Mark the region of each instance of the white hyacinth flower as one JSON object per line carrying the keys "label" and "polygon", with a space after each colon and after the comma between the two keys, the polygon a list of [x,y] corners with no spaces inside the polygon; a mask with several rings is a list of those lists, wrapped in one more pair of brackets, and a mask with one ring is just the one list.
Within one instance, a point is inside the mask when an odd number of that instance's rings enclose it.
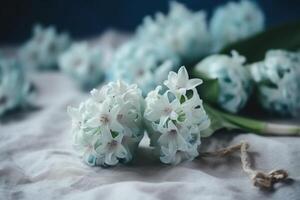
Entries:
{"label": "white hyacinth flower", "polygon": [[213,79],[217,79],[219,87],[219,92],[217,102],[218,105],[225,110],[234,113],[236,113],[244,107],[251,93],[253,85],[250,73],[246,67],[244,66],[245,58],[237,53],[238,52],[232,51],[232,57],[225,55],[213,55],[206,58],[196,65],[195,72],[205,76],[206,78]]}
{"label": "white hyacinth flower", "polygon": [[85,90],[89,90],[94,87],[101,83],[104,78],[104,70],[106,63],[106,61],[102,50],[96,47],[93,47],[86,42],[78,42],[80,43],[75,43],[71,46],[69,50],[62,54],[59,59],[59,66],[62,70],[64,72],[75,80],[80,87]]}
{"label": "white hyacinth flower", "polygon": [[20,50],[19,55],[23,65],[24,65],[28,68],[43,69],[52,69],[57,67],[58,58],[60,54],[68,48],[70,44],[70,40],[69,35],[65,33],[59,34],[57,33],[55,28],[51,26],[44,29],[41,25],[36,25],[33,30],[33,34],[32,38],[23,45]]}
{"label": "white hyacinth flower", "polygon": [[110,135],[109,134],[110,138],[105,139],[103,144],[96,148],[96,150],[95,150],[97,154],[103,156],[98,160],[102,160],[100,162],[101,165],[106,164],[112,166],[118,164],[120,158],[125,160],[128,159],[128,153],[122,142],[124,136],[122,135],[118,135],[114,138]]}
{"label": "white hyacinth flower", "polygon": [[175,165],[180,163],[183,161],[193,160],[195,158],[199,155],[198,150],[198,145],[191,145],[184,151],[179,150],[177,151],[172,151],[172,149],[171,148],[167,148],[163,146],[162,145],[161,150],[162,154],[160,158],[161,162],[168,164],[175,164]]}
{"label": "white hyacinth flower", "polygon": [[300,116],[300,66],[300,53],[294,53],[282,50],[271,50],[267,52],[264,60],[260,62],[254,64],[250,66],[251,72],[253,78],[257,84],[259,95],[259,101],[264,108],[269,111],[284,115]]}
{"label": "white hyacinth flower", "polygon": [[144,94],[155,88],[159,84],[161,84],[163,80],[165,80],[167,76],[169,71],[175,68],[179,65],[179,60],[177,56],[164,45],[164,43],[146,42],[141,42],[137,40],[132,40],[123,45],[116,53],[114,58],[112,62],[112,70],[109,70],[107,75],[108,79],[113,80],[123,80],[129,83],[134,83],[138,85],[142,90]]}
{"label": "white hyacinth flower", "polygon": [[[200,143],[201,132],[210,126],[210,121],[202,105],[202,101],[199,96],[196,87],[201,84],[202,80],[189,79],[185,67],[180,67],[178,74],[170,72],[168,80],[164,83],[169,89],[162,94],[162,86],[159,86],[148,94],[146,98],[146,106],[144,114],[145,122],[149,136],[151,140],[151,145],[153,145],[160,154],[160,159],[163,163],[172,164],[177,164],[185,160],[193,160],[198,154],[197,150]],[[166,83],[172,83],[175,82],[180,83],[180,87],[168,87],[172,85]]]}
{"label": "white hyacinth flower", "polygon": [[210,22],[210,30],[213,40],[214,40],[215,50],[216,51],[228,44],[248,37],[257,33],[263,30],[264,26],[264,17],[263,13],[255,3],[251,1],[247,0],[242,0],[239,2],[230,2],[223,6],[218,7],[213,14],[212,18]]}
{"label": "white hyacinth flower", "polygon": [[168,78],[164,83],[174,94],[179,95],[185,94],[186,91],[194,88],[202,83],[202,80],[200,79],[194,78],[196,79],[189,79],[189,76],[186,69],[184,68],[180,68],[178,72],[178,73],[173,72],[169,72],[168,77]]}
{"label": "white hyacinth flower", "polygon": [[171,2],[170,5],[169,14],[165,15],[161,13],[157,13],[153,19],[149,16],[145,17],[142,25],[138,27],[137,32],[137,36],[143,40],[150,41],[163,41],[167,43],[168,47],[174,51],[181,59],[188,62],[192,62],[207,54],[211,51],[211,40],[206,21],[206,13],[203,11],[193,12],[191,11],[183,5],[177,2]]}
{"label": "white hyacinth flower", "polygon": [[23,69],[21,65],[16,60],[10,59],[6,59],[0,58],[0,117],[9,111],[24,106],[30,103],[30,94],[31,84],[27,79]]}
{"label": "white hyacinth flower", "polygon": [[141,92],[136,85],[128,85],[119,81],[117,82],[111,82],[100,89],[101,90],[93,89],[91,92],[92,97],[80,104],[78,108],[69,107],[68,112],[72,119],[72,133],[75,147],[76,147],[86,163],[92,166],[113,166],[120,162],[128,162],[132,159],[134,152],[143,136],[144,132],[142,115],[144,107],[144,101],[142,97]]}

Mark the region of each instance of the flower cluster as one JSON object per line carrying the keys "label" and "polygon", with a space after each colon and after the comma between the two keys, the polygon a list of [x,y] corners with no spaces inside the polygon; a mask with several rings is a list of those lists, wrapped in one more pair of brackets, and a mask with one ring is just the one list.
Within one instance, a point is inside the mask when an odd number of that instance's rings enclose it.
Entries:
{"label": "flower cluster", "polygon": [[192,12],[181,4],[176,2],[171,2],[169,13],[165,15],[161,13],[157,13],[154,18],[149,16],[145,17],[143,24],[139,26],[133,39],[118,49],[112,64],[113,70],[108,73],[108,79],[113,80],[122,79],[130,83],[137,83],[141,88],[145,94],[149,91],[153,89],[165,79],[169,70],[178,70],[179,63],[193,63],[219,47],[221,42],[223,45],[249,36],[261,30],[263,26],[263,17],[259,9],[252,3],[247,1],[243,1],[239,3],[231,3],[223,8],[218,9],[212,20],[211,27],[211,31],[208,30],[206,19],[206,13],[202,11]]}
{"label": "flower cluster", "polygon": [[101,165],[99,166],[111,166],[115,165],[119,162],[128,162],[132,159],[134,151],[137,147],[144,134],[142,113],[143,111],[144,101],[142,97],[141,92],[136,85],[128,85],[119,81],[117,82],[111,82],[103,87],[99,90],[95,89],[91,90],[91,98],[80,104],[78,108],[69,107],[68,112],[72,119],[72,130],[75,146],[79,151],[83,157],[84,161],[91,166]]}
{"label": "flower cluster", "polygon": [[183,5],[179,3],[175,2],[171,2],[170,7],[169,13],[166,15],[159,13],[156,14],[155,19],[148,16],[144,18],[144,22],[137,30],[137,36],[143,40],[150,41],[157,41],[161,40],[166,42],[169,48],[173,50],[181,59],[186,61],[196,60],[203,55],[207,55],[210,51],[211,40],[206,21],[206,14],[204,11],[194,12],[190,11]]}
{"label": "flower cluster", "polygon": [[209,127],[210,121],[202,105],[202,101],[197,92],[196,87],[202,83],[201,79],[190,79],[186,70],[185,67],[181,67],[178,72],[178,74],[174,72],[169,72],[168,79],[163,83],[168,89],[162,94],[162,87],[159,86],[148,94],[146,98],[146,104],[144,116],[147,129],[152,144],[160,154],[160,159],[163,163],[176,164],[184,160],[193,160],[198,154],[198,147],[200,144],[201,131]]}
{"label": "flower cluster", "polygon": [[239,55],[237,52],[233,51],[232,53],[232,57],[225,55],[213,55],[206,58],[198,64],[196,65],[195,70],[206,77],[213,79],[218,79],[219,88],[218,101],[218,105],[225,110],[233,113],[237,112],[244,107],[251,93],[252,88],[253,84],[250,73],[243,64],[245,61],[245,57]]}
{"label": "flower cluster", "polygon": [[59,66],[62,70],[64,72],[74,79],[82,89],[86,90],[90,90],[92,88],[97,86],[103,80],[104,76],[104,68],[106,64],[106,61],[101,49],[94,47],[90,46],[87,42],[82,42],[78,43],[74,43],[69,50],[62,54],[59,59]]}
{"label": "flower cluster", "polygon": [[264,108],[272,112],[275,112],[282,115],[287,115],[300,116],[300,78],[300,53],[294,53],[282,50],[271,50],[267,52],[264,60],[260,62],[254,64],[250,66],[251,72],[253,78],[257,84],[259,95],[259,101]]}
{"label": "flower cluster", "polygon": [[108,79],[115,81],[116,80],[123,80],[129,83],[134,83],[138,85],[142,90],[144,94],[145,94],[156,87],[156,85],[161,84],[163,80],[167,77],[169,71],[175,68],[179,65],[179,59],[170,49],[166,47],[163,42],[159,43],[151,42],[141,42],[137,40],[131,40],[123,45],[120,49],[118,49],[112,62],[112,70],[109,70],[107,75]]}
{"label": "flower cluster", "polygon": [[18,107],[23,106],[29,103],[30,99],[30,95],[31,84],[27,79],[23,70],[20,64],[16,60],[10,59],[6,59],[0,58],[0,116],[5,114],[5,113],[14,109]]}
{"label": "flower cluster", "polygon": [[69,47],[70,43],[70,39],[68,35],[64,33],[60,34],[57,33],[54,27],[43,28],[39,25],[35,25],[33,32],[33,37],[27,42],[24,45],[20,50],[19,55],[23,65],[29,68],[48,69],[52,69],[57,67],[58,56]]}
{"label": "flower cluster", "polygon": [[262,11],[258,8],[256,4],[251,1],[246,0],[242,0],[239,2],[230,2],[227,4],[216,9],[210,22],[210,31],[213,39],[216,44],[214,44],[215,50],[219,50],[221,48],[225,45],[245,38],[257,33],[264,28],[264,16]]}

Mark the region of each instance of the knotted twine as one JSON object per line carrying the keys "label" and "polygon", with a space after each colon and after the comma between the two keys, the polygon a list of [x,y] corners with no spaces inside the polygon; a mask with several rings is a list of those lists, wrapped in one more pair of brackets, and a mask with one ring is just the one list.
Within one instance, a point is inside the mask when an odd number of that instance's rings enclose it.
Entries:
{"label": "knotted twine", "polygon": [[247,173],[250,178],[253,182],[254,186],[258,187],[262,189],[272,189],[276,183],[281,182],[287,179],[288,175],[287,171],[286,171],[282,169],[276,170],[272,170],[271,172],[267,173],[261,171],[255,170],[251,167],[251,164],[249,156],[247,151],[249,147],[249,144],[243,141],[239,144],[231,146],[211,152],[200,152],[200,156],[203,157],[222,157],[227,156],[235,152],[240,151],[240,155],[242,166],[243,171]]}

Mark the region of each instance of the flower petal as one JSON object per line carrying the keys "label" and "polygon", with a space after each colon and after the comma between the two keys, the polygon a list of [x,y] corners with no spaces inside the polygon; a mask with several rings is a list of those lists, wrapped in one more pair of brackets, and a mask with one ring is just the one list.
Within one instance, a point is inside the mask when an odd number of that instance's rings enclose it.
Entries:
{"label": "flower petal", "polygon": [[204,82],[200,79],[196,78],[192,79],[191,79],[187,81],[187,86],[186,86],[188,90],[191,89],[196,88],[196,86],[197,86],[203,83]]}

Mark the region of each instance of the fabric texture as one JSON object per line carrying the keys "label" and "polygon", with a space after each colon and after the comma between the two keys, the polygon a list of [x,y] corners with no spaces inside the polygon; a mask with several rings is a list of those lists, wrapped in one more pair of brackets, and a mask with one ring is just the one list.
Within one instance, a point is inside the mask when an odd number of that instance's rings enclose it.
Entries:
{"label": "fabric texture", "polygon": [[130,165],[120,165],[111,168],[89,167],[82,162],[73,148],[70,132],[71,121],[66,112],[67,105],[77,105],[81,101],[87,98],[87,94],[81,93],[68,77],[58,72],[41,72],[33,75],[34,82],[37,88],[36,100],[36,108],[30,111],[12,115],[0,123],[0,199],[26,199],[30,200],[49,199],[67,199],[74,200],[91,199],[112,200],[116,199],[145,200],[168,199],[176,200],[183,199],[200,199],[204,200],[217,199],[233,200],[260,199],[281,199],[300,200],[300,137],[265,137],[249,133],[237,134],[223,132],[202,140],[201,151],[212,150],[238,143],[242,140],[250,143],[250,154],[255,168],[267,171],[273,169],[286,169],[293,180],[289,180],[282,184],[277,184],[274,191],[263,191],[253,186],[250,180],[242,170],[238,153],[225,158],[198,158],[191,162],[186,162],[176,166],[171,166],[160,163],[158,159],[153,156],[152,151],[148,146],[150,140],[146,137],[143,139],[136,157]]}

